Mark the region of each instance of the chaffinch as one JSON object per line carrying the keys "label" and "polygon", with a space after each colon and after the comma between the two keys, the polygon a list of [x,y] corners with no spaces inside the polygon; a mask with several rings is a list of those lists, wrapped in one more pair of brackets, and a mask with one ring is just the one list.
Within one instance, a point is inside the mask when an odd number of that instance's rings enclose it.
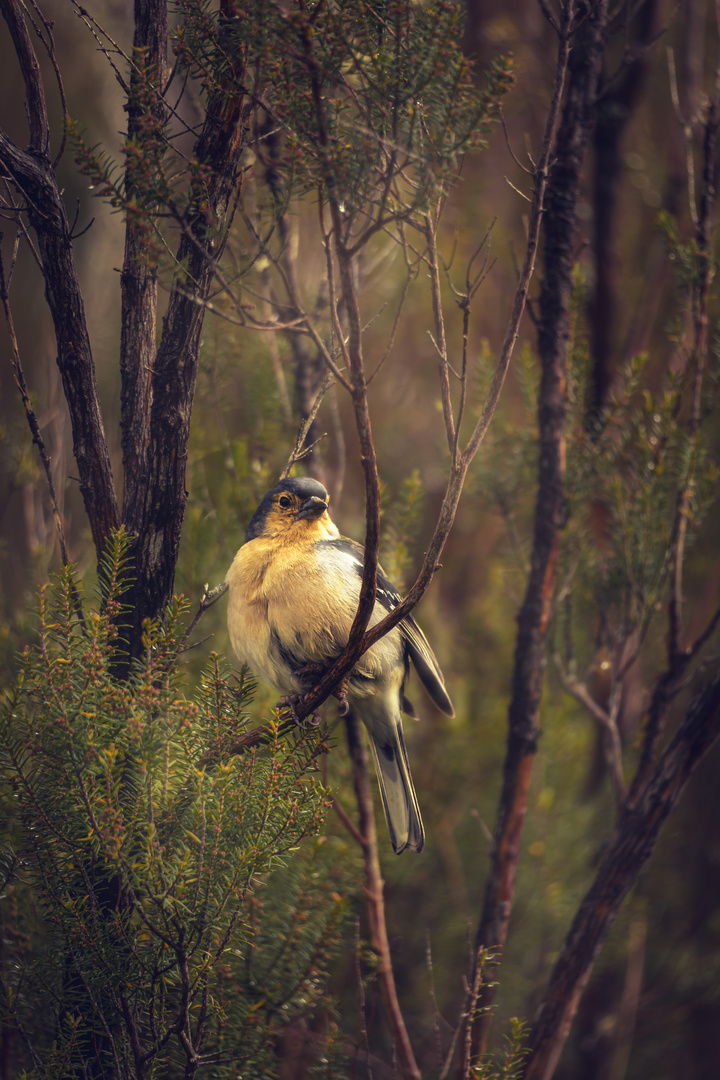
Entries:
{"label": "chaffinch", "polygon": [[[303,695],[317,682],[317,675],[335,659],[347,642],[359,600],[364,554],[363,547],[341,535],[328,513],[329,494],[320,482],[305,477],[282,480],[267,492],[249,524],[244,545],[239,550],[226,576],[229,587],[228,627],[232,648],[254,673],[285,695]],[[424,830],[410,771],[402,729],[401,710],[414,715],[403,689],[410,658],[435,705],[449,716],[455,715],[437,660],[416,621],[410,615],[361,656],[347,681],[347,696],[368,730],[392,846],[398,854],[406,849],[421,852],[424,842]],[[374,625],[399,603],[400,597],[378,567],[376,604],[369,625]]]}

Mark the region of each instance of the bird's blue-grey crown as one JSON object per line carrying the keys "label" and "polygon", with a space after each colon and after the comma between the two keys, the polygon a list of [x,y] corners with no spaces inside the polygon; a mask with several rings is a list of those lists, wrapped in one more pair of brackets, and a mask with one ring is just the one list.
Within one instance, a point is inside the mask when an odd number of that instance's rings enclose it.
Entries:
{"label": "bird's blue-grey crown", "polygon": [[313,500],[321,500],[326,506],[328,502],[328,492],[320,482],[310,477],[295,477],[282,480],[268,491],[263,498],[248,526],[246,533],[246,542],[263,534],[263,524],[269,511],[275,504],[276,497],[283,492],[295,496],[303,503]]}

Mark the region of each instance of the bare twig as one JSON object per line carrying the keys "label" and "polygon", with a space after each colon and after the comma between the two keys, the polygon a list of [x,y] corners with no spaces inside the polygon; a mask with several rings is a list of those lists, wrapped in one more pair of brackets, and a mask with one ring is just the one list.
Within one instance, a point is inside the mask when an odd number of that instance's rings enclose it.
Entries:
{"label": "bare twig", "polygon": [[330,794],[330,799],[334,810],[342,823],[350,834],[364,850],[367,845],[367,841],[345,811],[334,795]]}
{"label": "bare twig", "polygon": [[299,429],[295,445],[279,478],[281,480],[287,478],[295,464],[307,454],[311,447],[305,447],[305,441],[316,417],[325,395],[335,381],[335,377],[332,372],[327,372],[313,403],[308,415],[303,421]]}
{"label": "bare twig", "polygon": [[622,770],[622,750],[617,722],[617,714],[619,702],[619,695],[616,687],[611,697],[612,706],[609,713],[594,700],[585,684],[573,678],[565,669],[560,657],[556,655],[554,659],[563,689],[582,705],[599,724],[603,732],[603,751],[612,781],[618,813],[625,804],[626,788]]}
{"label": "bare twig", "polygon": [[208,584],[204,585],[203,596],[178,645],[177,652],[186,651],[186,644],[194,630],[206,611],[220,599],[228,589],[227,581],[222,583],[210,590]]}

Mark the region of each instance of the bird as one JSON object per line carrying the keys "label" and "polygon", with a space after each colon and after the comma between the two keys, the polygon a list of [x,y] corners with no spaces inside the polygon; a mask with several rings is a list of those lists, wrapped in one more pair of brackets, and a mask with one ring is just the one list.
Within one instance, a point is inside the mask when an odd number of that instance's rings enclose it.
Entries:
{"label": "bird", "polygon": [[[235,654],[256,676],[292,699],[306,694],[346,645],[358,605],[364,561],[364,547],[341,535],[329,513],[329,495],[323,484],[309,476],[282,479],[265,494],[247,528],[245,540],[227,573],[229,638]],[[428,694],[442,712],[452,717],[455,713],[438,663],[419,625],[409,615],[360,657],[346,681],[336,692],[342,704],[351,703],[367,728],[390,838],[395,853],[423,850],[425,835],[403,735],[401,711],[416,716],[403,691],[411,660]],[[369,625],[375,625],[400,602],[400,596],[378,566],[376,601]]]}

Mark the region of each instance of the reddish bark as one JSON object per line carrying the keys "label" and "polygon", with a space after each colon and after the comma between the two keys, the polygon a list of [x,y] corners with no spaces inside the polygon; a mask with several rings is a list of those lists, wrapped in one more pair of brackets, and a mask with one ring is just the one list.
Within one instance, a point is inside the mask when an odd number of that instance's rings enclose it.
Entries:
{"label": "reddish bark", "polygon": [[[606,3],[598,3],[588,10],[581,4],[578,13],[586,19],[575,35],[569,62],[568,88],[556,145],[555,162],[549,178],[544,213],[544,273],[539,306],[538,344],[541,364],[541,378],[538,403],[539,444],[538,491],[535,511],[531,567],[524,601],[519,613],[511,697],[508,716],[509,733],[503,781],[494,836],[491,864],[477,937],[472,985],[487,950],[502,949],[508,930],[532,765],[539,734],[539,706],[545,667],[545,641],[555,585],[560,539],[565,520],[565,437],[564,433],[566,360],[576,223],[575,210],[580,174],[594,111],[607,16]],[[483,986],[476,1001],[481,1015],[474,1025],[470,1061],[460,1060],[459,1076],[467,1076],[472,1061],[486,1049],[496,986]]]}
{"label": "reddish bark", "polygon": [[363,841],[362,845],[365,873],[370,944],[378,959],[377,976],[385,1018],[393,1037],[400,1073],[404,1080],[420,1080],[421,1075],[412,1050],[397,996],[386,924],[383,892],[384,886],[380,867],[372,797],[372,785],[368,771],[368,761],[361,724],[353,710],[346,719],[348,743],[353,764],[353,776],[359,812],[359,830]]}

